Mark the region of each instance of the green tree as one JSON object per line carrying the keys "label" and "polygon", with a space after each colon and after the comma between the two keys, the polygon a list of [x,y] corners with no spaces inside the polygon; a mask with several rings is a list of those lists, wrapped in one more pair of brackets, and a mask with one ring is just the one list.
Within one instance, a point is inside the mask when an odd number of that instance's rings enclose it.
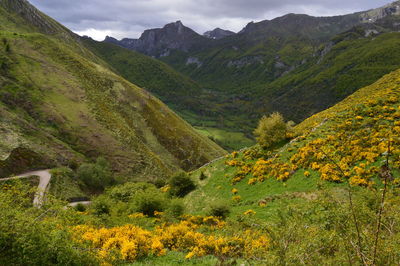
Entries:
{"label": "green tree", "polygon": [[262,148],[268,148],[277,143],[285,139],[288,133],[292,132],[293,123],[292,121],[285,123],[283,116],[279,113],[275,112],[268,116],[263,116],[260,120],[258,126],[254,131],[257,141]]}
{"label": "green tree", "polygon": [[94,164],[90,163],[83,164],[78,168],[77,173],[78,177],[89,187],[97,189],[102,189],[112,184],[113,180],[111,171],[110,170],[109,164],[103,157],[99,157]]}
{"label": "green tree", "polygon": [[187,173],[183,172],[181,172],[171,177],[168,183],[170,187],[170,192],[169,190],[170,195],[177,197],[183,197],[192,191],[196,188],[196,186],[193,180],[189,177]]}

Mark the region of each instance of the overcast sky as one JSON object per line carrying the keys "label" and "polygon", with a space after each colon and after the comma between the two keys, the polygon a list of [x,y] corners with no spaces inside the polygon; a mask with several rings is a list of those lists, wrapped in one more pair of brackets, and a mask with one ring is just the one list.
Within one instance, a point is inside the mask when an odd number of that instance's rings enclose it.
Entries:
{"label": "overcast sky", "polygon": [[103,40],[106,34],[120,39],[125,37],[136,38],[146,29],[161,27],[168,23],[180,20],[187,26],[202,34],[206,31],[218,27],[238,32],[249,22],[270,19],[289,13],[299,13],[317,16],[324,16],[344,14],[376,8],[391,2],[390,0],[30,0],[31,3],[75,32],[81,35],[87,35],[98,40]]}

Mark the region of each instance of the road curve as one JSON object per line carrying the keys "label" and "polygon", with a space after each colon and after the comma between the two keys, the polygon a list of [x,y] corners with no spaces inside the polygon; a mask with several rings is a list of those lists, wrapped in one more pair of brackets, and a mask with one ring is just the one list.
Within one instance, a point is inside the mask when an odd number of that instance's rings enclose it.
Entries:
{"label": "road curve", "polygon": [[40,208],[42,206],[44,199],[46,191],[47,192],[49,181],[50,183],[51,178],[50,169],[45,169],[47,170],[43,170],[33,171],[21,174],[13,177],[0,179],[0,181],[3,181],[17,179],[28,178],[34,176],[38,176],[40,179],[37,191],[35,194],[33,204],[36,207]]}

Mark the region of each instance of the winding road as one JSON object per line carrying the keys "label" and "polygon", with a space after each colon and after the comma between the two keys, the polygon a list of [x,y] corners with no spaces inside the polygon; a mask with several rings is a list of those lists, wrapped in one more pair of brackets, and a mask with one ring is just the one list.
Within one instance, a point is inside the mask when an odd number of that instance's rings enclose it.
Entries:
{"label": "winding road", "polygon": [[49,181],[50,183],[51,177],[50,170],[48,169],[46,170],[33,171],[21,174],[13,177],[0,179],[0,181],[12,180],[16,179],[29,178],[34,176],[38,176],[40,179],[37,192],[35,194],[33,204],[36,207],[40,208],[42,206],[44,199],[46,191],[47,192]]}
{"label": "winding road", "polygon": [[[43,204],[45,197],[45,195],[48,190],[50,181],[52,176],[51,177],[50,169],[45,169],[47,170],[43,170],[33,171],[21,174],[13,177],[7,178],[0,178],[0,181],[14,180],[17,179],[30,178],[36,176],[40,178],[40,179],[37,191],[34,196],[33,205],[38,208],[40,208]],[[79,204],[88,205],[92,202],[89,201],[84,201],[80,202],[76,202],[70,203],[67,205],[73,207]]]}

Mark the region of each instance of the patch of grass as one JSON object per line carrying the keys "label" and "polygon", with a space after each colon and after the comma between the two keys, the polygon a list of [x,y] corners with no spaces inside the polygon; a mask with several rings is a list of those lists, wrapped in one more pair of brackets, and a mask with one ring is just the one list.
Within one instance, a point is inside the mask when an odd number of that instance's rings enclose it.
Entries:
{"label": "patch of grass", "polygon": [[244,133],[238,132],[234,132],[223,129],[208,127],[195,127],[196,130],[209,138],[214,141],[221,146],[230,151],[237,150],[246,147],[250,147],[254,145],[255,141],[247,137]]}

